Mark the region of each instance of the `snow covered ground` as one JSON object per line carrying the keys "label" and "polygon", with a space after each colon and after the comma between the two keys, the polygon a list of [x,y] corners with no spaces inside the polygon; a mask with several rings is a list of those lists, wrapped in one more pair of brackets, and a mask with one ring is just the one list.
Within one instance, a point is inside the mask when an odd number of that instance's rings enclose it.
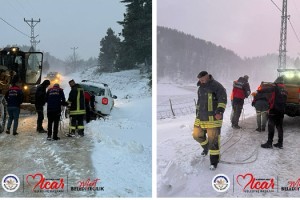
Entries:
{"label": "snow covered ground", "polygon": [[140,75],[139,70],[132,70],[114,73],[104,73],[101,75],[95,75],[95,67],[89,70],[64,76],[64,82],[62,85],[65,89],[66,98],[70,90],[67,82],[73,78],[77,83],[84,79],[107,83],[111,90],[113,95],[118,97],[115,101],[115,105],[110,116],[105,120],[99,120],[93,121],[85,126],[85,134],[94,137],[95,145],[92,155],[92,161],[97,174],[97,177],[101,179],[101,185],[105,189],[97,193],[98,197],[152,197],[152,96],[148,84],[149,79]]}
{"label": "snow covered ground", "polygon": [[[1,153],[0,160],[0,178],[10,173],[18,176],[20,180],[20,188],[15,192],[6,192],[0,185],[0,197],[46,197],[50,198],[63,197],[151,197],[152,193],[152,95],[148,86],[149,79],[139,73],[139,70],[132,70],[114,73],[104,73],[98,76],[95,72],[95,67],[81,72],[65,75],[61,84],[67,99],[70,89],[68,81],[73,79],[77,82],[86,79],[107,83],[111,89],[112,93],[118,97],[115,101],[115,105],[110,116],[106,120],[100,119],[91,122],[85,125],[85,136],[69,138],[64,135],[68,132],[69,119],[63,119],[58,135],[61,139],[57,141],[46,141],[47,134],[36,133],[36,115],[21,113],[18,130],[19,135],[15,136],[4,133],[0,134],[0,149]],[[90,186],[97,186],[99,191],[72,191],[71,187],[84,188]],[[57,180],[63,180],[64,186],[57,188],[45,188],[52,184],[58,184]],[[47,116],[45,111],[44,129],[47,127]],[[63,189],[62,193],[56,189]]]}
{"label": "snow covered ground", "polygon": [[[230,120],[231,107],[229,103],[224,114],[224,119],[221,134],[221,161],[215,171],[209,171],[209,156],[202,158],[200,155],[202,148],[192,137],[193,125],[195,118],[195,113],[186,113],[184,108],[194,107],[194,98],[196,99],[197,86],[186,86],[167,83],[158,83],[157,90],[157,191],[158,197],[300,197],[300,192],[298,189],[300,178],[299,154],[300,152],[299,117],[291,118],[285,115],[284,124],[284,149],[264,149],[259,146],[267,141],[267,132],[260,133],[255,131],[256,127],[256,117],[255,110],[251,105],[249,100],[245,101],[244,109],[240,121],[241,130],[232,130]],[[231,184],[229,190],[223,193],[215,191],[212,186],[212,178],[218,174],[224,174],[228,176]],[[168,116],[164,110],[169,107],[169,98],[178,107],[175,114],[175,117],[163,117]],[[282,189],[290,188],[294,185],[297,191],[282,191]],[[274,188],[265,186],[270,183],[274,178]],[[232,88],[227,87],[227,93],[229,97]],[[277,142],[277,132],[275,132],[274,142]]]}

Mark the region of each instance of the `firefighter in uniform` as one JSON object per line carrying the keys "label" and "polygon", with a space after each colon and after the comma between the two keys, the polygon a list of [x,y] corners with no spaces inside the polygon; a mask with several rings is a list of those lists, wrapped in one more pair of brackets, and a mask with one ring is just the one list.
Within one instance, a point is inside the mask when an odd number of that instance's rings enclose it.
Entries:
{"label": "firefighter in uniform", "polygon": [[205,156],[210,152],[210,164],[211,162],[210,170],[215,170],[218,164],[220,156],[220,137],[223,115],[226,107],[227,101],[227,96],[225,88],[218,82],[213,79],[206,71],[202,71],[197,76],[199,80],[197,84],[199,86],[198,91],[198,99],[196,109],[196,118],[193,133],[193,137],[204,149],[201,155]]}
{"label": "firefighter in uniform", "polygon": [[83,88],[81,88],[73,79],[68,82],[71,88],[71,89],[67,103],[69,104],[70,115],[71,121],[70,127],[69,127],[71,131],[67,136],[71,137],[75,136],[75,131],[78,130],[78,135],[82,137],[84,136],[84,126],[83,119],[84,121],[84,116],[86,113],[85,105],[84,92]]}
{"label": "firefighter in uniform", "polygon": [[251,93],[250,87],[248,81],[249,78],[246,74],[244,77],[240,77],[238,80],[233,82],[232,98],[232,104],[233,114],[231,120],[232,124],[232,128],[236,129],[240,129],[241,128],[238,124],[241,113],[243,108],[244,100],[245,98],[249,98],[248,97]]}
{"label": "firefighter in uniform", "polygon": [[[56,83],[52,88],[48,89],[48,90],[46,94],[47,110],[48,124],[48,135],[47,140],[51,140],[52,133],[53,131],[53,140],[59,140],[61,139],[57,136],[58,132],[58,128],[61,114],[61,106],[66,106],[65,97],[63,90],[58,86],[60,85]],[[53,126],[54,123],[54,128]]]}

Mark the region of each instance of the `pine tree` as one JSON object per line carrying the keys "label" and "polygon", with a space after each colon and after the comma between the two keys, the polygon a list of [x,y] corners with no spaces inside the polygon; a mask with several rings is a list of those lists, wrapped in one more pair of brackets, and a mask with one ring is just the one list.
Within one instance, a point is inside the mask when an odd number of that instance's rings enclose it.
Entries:
{"label": "pine tree", "polygon": [[126,8],[127,13],[124,14],[124,21],[118,23],[123,26],[122,35],[124,39],[121,44],[119,55],[117,62],[117,67],[124,69],[129,69],[134,68],[136,64],[140,64],[143,63],[147,64],[151,64],[152,54],[152,0],[122,0],[121,3],[127,3]]}
{"label": "pine tree", "polygon": [[119,38],[115,35],[113,30],[110,28],[108,28],[107,33],[107,34],[100,42],[100,47],[101,45],[99,57],[98,59],[99,61],[100,70],[103,71],[115,71],[115,65],[119,49],[120,42],[120,38]]}

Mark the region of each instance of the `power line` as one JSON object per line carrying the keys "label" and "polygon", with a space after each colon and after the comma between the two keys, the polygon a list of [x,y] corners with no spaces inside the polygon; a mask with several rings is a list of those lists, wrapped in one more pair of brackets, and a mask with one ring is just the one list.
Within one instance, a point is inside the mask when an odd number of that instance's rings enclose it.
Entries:
{"label": "power line", "polygon": [[298,36],[292,24],[290,19],[288,17],[289,22],[296,37],[299,43],[300,43],[299,37]]}
{"label": "power line", "polygon": [[[289,20],[290,26],[291,26],[294,33],[299,43],[300,43],[300,40],[297,34],[297,33],[294,28],[290,19],[290,14],[287,19]],[[276,7],[281,13],[282,11],[276,3],[272,0],[271,1]]]}
{"label": "power line", "polygon": [[276,3],[272,0],[271,1],[277,8],[281,13],[282,11]]}
{"label": "power line", "polygon": [[38,23],[40,22],[40,18],[39,20],[33,20],[33,18],[30,20],[26,20],[24,17],[24,22],[26,22],[31,28],[31,35],[30,39],[31,37],[30,43],[31,41],[31,48],[32,46],[35,51],[36,47],[36,44],[40,42],[41,41],[36,41],[35,38],[39,35],[35,36],[34,33],[34,28],[37,24]]}
{"label": "power line", "polygon": [[26,36],[30,38],[30,36],[21,31],[12,25],[10,24],[2,18],[0,16],[0,19],[8,25],[10,26],[17,31]]}

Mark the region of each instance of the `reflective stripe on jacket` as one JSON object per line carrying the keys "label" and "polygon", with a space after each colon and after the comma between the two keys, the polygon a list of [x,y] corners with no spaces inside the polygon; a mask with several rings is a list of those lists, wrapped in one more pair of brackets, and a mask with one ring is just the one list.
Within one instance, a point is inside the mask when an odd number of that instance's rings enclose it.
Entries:
{"label": "reflective stripe on jacket", "polygon": [[221,127],[223,119],[219,120],[215,119],[214,115],[219,114],[223,114],[225,110],[227,102],[227,96],[225,88],[218,82],[214,80],[211,78],[206,84],[202,84],[198,89],[198,93],[197,110],[198,108],[196,123],[195,121],[195,126],[196,124],[202,128],[212,128]]}
{"label": "reflective stripe on jacket", "polygon": [[73,86],[69,94],[68,103],[71,103],[70,110],[70,115],[83,115],[86,113],[85,108],[84,90],[77,84],[74,85],[76,86]]}

